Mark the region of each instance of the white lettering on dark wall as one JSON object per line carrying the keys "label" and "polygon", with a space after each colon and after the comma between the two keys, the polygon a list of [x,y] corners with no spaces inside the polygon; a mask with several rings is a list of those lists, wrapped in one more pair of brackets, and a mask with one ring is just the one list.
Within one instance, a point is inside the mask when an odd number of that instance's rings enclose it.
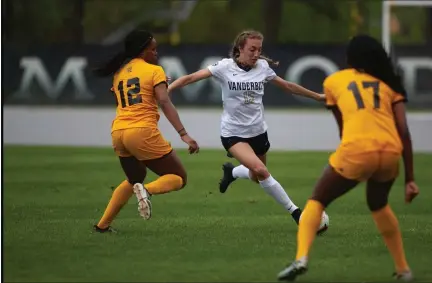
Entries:
{"label": "white lettering on dark wall", "polygon": [[[404,73],[404,82],[411,101],[422,102],[432,102],[432,95],[425,93],[421,93],[416,90],[417,76],[417,70],[428,70],[432,71],[432,58],[428,57],[403,57],[398,59],[398,63],[401,67]],[[313,56],[305,56],[301,57],[292,63],[288,69],[285,76],[286,80],[291,81],[296,83],[300,83],[302,77],[306,71],[313,69],[322,70],[325,74],[327,76],[340,69],[334,62],[327,58],[319,55],[315,55]],[[298,96],[293,96],[297,99],[307,103],[312,103],[311,100]]]}
{"label": "white lettering on dark wall", "polygon": [[20,67],[24,70],[19,90],[14,95],[15,98],[29,98],[32,96],[31,89],[32,84],[36,81],[48,97],[54,100],[58,98],[62,92],[69,80],[71,81],[75,89],[75,100],[90,100],[94,98],[94,95],[88,90],[87,81],[85,77],[84,71],[87,66],[87,59],[83,57],[72,57],[67,60],[62,67],[58,75],[57,79],[53,81],[43,64],[40,58],[36,57],[23,57],[20,62]]}
{"label": "white lettering on dark wall", "polygon": [[[46,96],[54,100],[59,99],[69,81],[73,85],[75,98],[77,100],[90,100],[94,99],[94,94],[89,90],[87,80],[85,76],[85,70],[87,67],[87,59],[84,57],[71,57],[66,60],[55,79],[52,78],[46,69],[41,59],[37,57],[21,57],[20,66],[23,72],[18,90],[14,93],[13,97],[21,99],[29,99],[34,95],[31,91],[32,87],[35,83],[42,88]],[[330,58],[319,55],[309,55],[300,57],[289,65],[284,74],[285,79],[299,84],[306,72],[313,69],[322,71],[325,76],[339,70],[338,66]],[[432,96],[424,93],[416,92],[417,74],[418,70],[428,70],[432,71],[432,57],[403,57],[399,59],[399,63],[404,73],[405,84],[412,101],[423,102],[432,102]],[[184,98],[188,101],[192,102],[196,101],[205,88],[209,85],[209,93],[205,93],[206,99],[212,102],[221,102],[221,90],[215,78],[208,80],[203,80],[187,86],[180,90]],[[172,56],[160,57],[160,63],[168,76],[174,79],[193,72],[197,70],[187,70],[184,66],[180,57]],[[221,57],[210,56],[205,58],[200,64],[199,69],[204,68],[222,59]],[[295,97],[298,99],[309,102],[309,100]],[[256,86],[249,85],[250,90]],[[248,89],[247,84],[244,88]]]}

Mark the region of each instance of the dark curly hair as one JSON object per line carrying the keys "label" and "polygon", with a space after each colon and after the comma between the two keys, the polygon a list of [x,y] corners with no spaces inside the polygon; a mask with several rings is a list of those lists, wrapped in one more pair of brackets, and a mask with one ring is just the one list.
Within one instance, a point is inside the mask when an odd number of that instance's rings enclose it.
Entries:
{"label": "dark curly hair", "polygon": [[105,63],[98,67],[93,70],[95,74],[102,77],[109,76],[115,74],[124,63],[128,59],[132,59],[138,57],[143,50],[148,47],[154,37],[150,32],[143,30],[134,30],[125,37],[124,44],[124,50],[118,53],[113,57]]}
{"label": "dark curly hair", "polygon": [[385,83],[394,91],[406,97],[407,93],[402,81],[400,74],[396,72],[391,59],[379,41],[372,37],[367,35],[359,35],[352,38],[348,44],[347,53],[347,62],[349,66],[355,69],[366,73],[377,78]]}

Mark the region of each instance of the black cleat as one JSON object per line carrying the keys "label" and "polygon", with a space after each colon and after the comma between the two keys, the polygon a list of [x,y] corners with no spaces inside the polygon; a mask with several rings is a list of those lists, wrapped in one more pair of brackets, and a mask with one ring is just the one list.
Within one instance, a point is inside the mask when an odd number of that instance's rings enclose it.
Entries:
{"label": "black cleat", "polygon": [[107,226],[109,227],[102,229],[104,228],[100,228],[96,225],[94,225],[93,228],[94,231],[100,233],[117,233],[117,231],[110,226]]}
{"label": "black cleat", "polygon": [[307,270],[307,261],[298,260],[294,261],[291,265],[287,267],[278,274],[278,280],[281,281],[294,281],[298,275],[300,275],[304,274]]}
{"label": "black cleat", "polygon": [[301,213],[302,215],[302,210],[299,208],[298,208],[293,212],[292,212],[291,216],[292,216],[294,220],[297,224],[297,225],[299,224]]}
{"label": "black cleat", "polygon": [[234,178],[232,174],[234,167],[235,166],[231,163],[227,162],[228,163],[223,164],[222,168],[223,170],[223,176],[219,183],[219,187],[220,193],[225,193],[231,183],[237,179],[235,178]]}

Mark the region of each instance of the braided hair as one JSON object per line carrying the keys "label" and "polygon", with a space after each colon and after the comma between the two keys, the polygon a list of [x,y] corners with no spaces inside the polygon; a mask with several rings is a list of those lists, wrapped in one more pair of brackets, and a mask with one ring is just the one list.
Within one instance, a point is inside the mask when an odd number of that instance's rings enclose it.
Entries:
{"label": "braided hair", "polygon": [[135,58],[139,56],[144,49],[148,47],[154,37],[150,32],[143,30],[134,30],[125,37],[124,44],[124,49],[118,53],[105,63],[98,67],[94,70],[95,74],[102,77],[109,76],[115,74],[125,62],[126,60]]}
{"label": "braided hair", "polygon": [[402,95],[406,98],[406,91],[400,75],[396,72],[391,59],[380,42],[371,36],[365,35],[359,35],[352,38],[348,44],[347,53],[347,62],[349,66],[357,70],[364,72],[379,79],[385,83],[394,91]]}

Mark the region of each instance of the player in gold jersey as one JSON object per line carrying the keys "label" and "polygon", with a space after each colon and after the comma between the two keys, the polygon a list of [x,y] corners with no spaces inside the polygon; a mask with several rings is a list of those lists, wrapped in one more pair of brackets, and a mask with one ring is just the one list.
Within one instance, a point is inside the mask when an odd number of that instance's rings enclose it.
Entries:
{"label": "player in gold jersey", "polygon": [[278,279],[290,281],[307,271],[309,252],[315,237],[315,232],[319,226],[322,212],[330,203],[356,186],[359,182],[367,181],[366,192],[367,203],[376,225],[382,236],[394,261],[396,271],[394,275],[398,279],[408,281],[413,278],[410,268],[406,260],[398,221],[388,203],[389,192],[398,175],[399,161],[403,156],[405,172],[405,202],[409,203],[420,193],[414,181],[414,175],[412,147],[405,111],[406,92],[400,78],[395,72],[391,61],[381,44],[372,37],[361,35],[353,38],[347,47],[347,61],[349,68],[330,75],[323,83],[327,106],[332,109],[340,130],[341,142],[336,151],[330,156],[329,165],[316,185],[311,198],[309,199],[302,215],[297,236],[297,254],[294,262],[279,273]]}
{"label": "player in gold jersey", "polygon": [[[110,224],[130,197],[135,194],[138,201],[138,210],[144,219],[149,219],[151,215],[151,207],[150,196],[178,190],[186,185],[187,177],[186,172],[180,160],[168,141],[164,139],[158,128],[159,117],[158,104],[169,121],[179,134],[181,138],[189,147],[189,153],[197,153],[199,149],[198,144],[188,134],[180,119],[178,114],[167,93],[167,79],[162,67],[157,65],[157,44],[155,38],[147,31],[136,30],[130,33],[125,39],[124,50],[117,55],[104,65],[95,70],[99,76],[113,76],[113,85],[112,90],[117,102],[116,116],[112,123],[111,131],[113,148],[120,161],[123,170],[127,178],[114,191],[111,199],[100,221],[94,228],[96,232],[113,232]],[[143,185],[146,174],[146,167],[161,177],[153,182]]]}

